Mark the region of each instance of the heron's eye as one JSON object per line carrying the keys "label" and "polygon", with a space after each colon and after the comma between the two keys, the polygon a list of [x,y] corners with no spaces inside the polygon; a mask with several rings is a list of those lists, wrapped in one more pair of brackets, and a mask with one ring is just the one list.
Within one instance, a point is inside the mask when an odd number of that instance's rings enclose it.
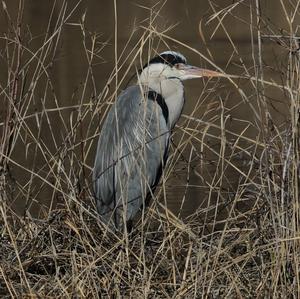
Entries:
{"label": "heron's eye", "polygon": [[183,69],[185,66],[185,64],[183,63],[178,63],[174,65],[175,68],[179,70]]}

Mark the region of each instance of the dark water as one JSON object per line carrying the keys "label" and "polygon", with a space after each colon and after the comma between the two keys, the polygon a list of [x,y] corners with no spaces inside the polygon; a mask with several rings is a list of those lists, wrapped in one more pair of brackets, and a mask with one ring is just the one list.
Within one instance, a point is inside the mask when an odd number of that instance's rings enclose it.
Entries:
{"label": "dark water", "polygon": [[[45,212],[61,200],[60,189],[66,194],[72,193],[67,186],[78,181],[80,186],[90,186],[90,175],[96,143],[94,136],[106,108],[96,101],[105,101],[113,94],[115,79],[110,82],[107,98],[102,99],[101,95],[115,66],[116,53],[119,60],[118,80],[125,78],[120,87],[122,89],[140,63],[138,58],[126,74],[142,35],[149,26],[150,20],[153,27],[160,32],[167,30],[166,34],[170,39],[153,36],[153,49],[159,51],[169,48],[182,52],[191,64],[216,69],[188,47],[200,52],[218,67],[230,74],[245,75],[245,66],[254,77],[256,69],[252,53],[258,51],[256,26],[249,25],[256,22],[255,1],[246,1],[234,7],[235,1],[219,1],[175,0],[163,2],[153,1],[116,1],[117,7],[112,0],[100,1],[95,0],[78,2],[74,1],[59,1],[25,1],[23,18],[21,23],[22,39],[31,52],[41,53],[45,37],[55,39],[56,24],[64,14],[65,20],[58,40],[53,43],[48,56],[47,75],[38,79],[27,111],[22,110],[22,116],[31,115],[22,125],[17,143],[11,157],[16,162],[11,165],[12,181],[19,185],[11,191],[12,206],[21,214],[26,208],[36,215],[41,209]],[[240,174],[232,165],[243,167],[243,158],[237,154],[224,165],[219,164],[221,130],[210,128],[204,140],[215,152],[202,147],[202,133],[206,126],[195,121],[190,122],[183,116],[175,132],[173,150],[188,139],[192,130],[196,128],[199,132],[182,149],[182,155],[171,156],[170,162],[176,170],[165,174],[168,178],[166,185],[166,202],[168,207],[177,213],[182,205],[181,215],[189,215],[199,207],[205,208],[215,202],[228,200],[240,181]],[[254,114],[249,105],[241,97],[234,85],[225,79],[192,81],[186,83],[186,102],[184,114],[220,126],[222,119],[227,129],[238,134],[252,123],[243,135],[253,139],[257,134]],[[279,79],[281,74],[277,71],[287,58],[288,52],[273,39],[265,38],[263,45],[263,60],[266,66],[265,79]],[[268,22],[262,26],[265,34],[284,32],[288,27],[280,1],[261,1],[261,13]],[[274,120],[279,124],[285,120],[287,107],[281,93],[271,86],[268,90]],[[254,89],[248,79],[233,79],[257,109]],[[7,35],[10,21],[2,8],[0,14],[1,37]],[[12,21],[16,23],[16,14],[19,1],[7,1],[6,5]],[[90,70],[84,46],[92,48],[94,38],[95,57]],[[216,18],[211,19],[213,13],[229,6],[233,7],[228,14],[219,14],[223,24]],[[60,166],[64,179],[62,184],[56,185],[55,174]],[[224,197],[220,198],[210,192],[214,186],[224,190]],[[31,79],[37,65],[36,60],[26,74],[28,83]],[[87,113],[73,132],[71,128],[75,126],[79,113]],[[146,43],[141,59],[145,61],[150,43]],[[2,89],[6,84],[6,71],[1,74]],[[227,139],[234,143],[237,136],[226,133]],[[1,69],[8,69],[3,56]],[[82,136],[86,141],[83,147],[78,143]],[[33,55],[24,53],[24,62]],[[72,158],[72,142],[77,144]],[[3,55],[5,43],[2,38],[1,45]],[[54,157],[61,165],[50,161]],[[85,104],[90,104],[91,110],[86,109]],[[73,183],[68,182],[68,177],[73,178]],[[65,153],[61,146],[65,141]],[[230,155],[230,150],[226,148],[226,155]],[[39,173],[38,178],[30,173]],[[47,85],[48,78],[51,82],[52,86]],[[72,136],[68,142],[66,136]],[[44,149],[48,154],[42,155]]]}

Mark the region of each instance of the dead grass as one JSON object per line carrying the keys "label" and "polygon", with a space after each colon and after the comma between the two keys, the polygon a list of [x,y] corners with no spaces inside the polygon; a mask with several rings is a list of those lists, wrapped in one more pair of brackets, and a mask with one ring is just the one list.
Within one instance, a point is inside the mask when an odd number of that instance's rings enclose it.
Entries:
{"label": "dead grass", "polygon": [[[2,298],[52,298],[56,297],[119,298],[300,298],[299,187],[299,94],[300,79],[299,72],[298,3],[279,1],[289,29],[281,33],[259,7],[260,0],[250,2],[238,1],[225,8],[209,1],[211,12],[208,18],[200,23],[200,35],[206,45],[202,27],[206,23],[215,25],[211,38],[221,29],[232,47],[232,55],[223,70],[213,63],[213,56],[208,46],[205,54],[169,36],[168,30],[157,30],[155,23],[161,4],[149,11],[149,21],[133,32],[122,52],[118,54],[117,45],[118,39],[115,30],[115,67],[102,90],[98,91],[94,69],[101,60],[101,52],[105,46],[100,40],[100,35],[91,33],[86,29],[84,15],[79,23],[69,21],[81,2],[71,8],[66,1],[54,5],[49,15],[48,29],[39,42],[39,47],[33,50],[30,28],[23,25],[24,2],[20,0],[17,18],[12,17],[3,0],[2,9],[7,19],[7,32],[0,37],[1,47],[0,58],[6,72],[0,83],[1,107],[0,204],[0,294]],[[237,77],[206,82],[191,113],[185,114],[176,130],[170,158],[154,200],[145,217],[139,220],[132,235],[116,235],[106,230],[96,215],[91,190],[91,158],[101,125],[109,107],[132,73],[137,60],[141,62],[169,44],[175,45],[188,53],[194,52],[211,67],[226,72],[234,59],[239,61]],[[59,49],[65,25],[78,27],[81,33],[86,62],[85,79],[73,96],[78,103],[63,107],[52,78],[52,70],[59,60]],[[185,187],[178,199],[180,212],[187,200],[194,200],[188,193],[189,188],[195,188],[203,199],[203,204],[184,220],[167,209],[166,203],[176,179]],[[244,61],[226,23],[228,17],[247,23],[251,32],[251,63]],[[272,64],[266,64],[266,46],[270,42],[285,54],[281,60],[275,57]],[[248,17],[245,22],[235,11],[240,6],[246,6]],[[246,118],[240,117],[234,112],[244,105],[249,112]],[[38,203],[41,208],[38,218],[33,218],[30,211]],[[14,207],[22,205],[23,215],[15,214]],[[137,41],[129,52],[128,45],[138,36]],[[274,95],[279,99],[279,110]],[[206,107],[202,113],[200,107]],[[118,17],[115,10],[116,24]]]}

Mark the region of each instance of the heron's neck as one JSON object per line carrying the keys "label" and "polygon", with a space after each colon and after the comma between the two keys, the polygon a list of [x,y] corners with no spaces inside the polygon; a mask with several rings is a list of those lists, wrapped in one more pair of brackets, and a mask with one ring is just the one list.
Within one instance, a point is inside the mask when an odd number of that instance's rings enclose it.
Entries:
{"label": "heron's neck", "polygon": [[183,85],[181,81],[177,79],[171,79],[151,78],[139,77],[139,83],[146,86],[151,89],[160,94],[164,99],[168,108],[169,112],[169,125],[171,129],[174,127],[180,116],[183,108],[184,102],[184,89]]}

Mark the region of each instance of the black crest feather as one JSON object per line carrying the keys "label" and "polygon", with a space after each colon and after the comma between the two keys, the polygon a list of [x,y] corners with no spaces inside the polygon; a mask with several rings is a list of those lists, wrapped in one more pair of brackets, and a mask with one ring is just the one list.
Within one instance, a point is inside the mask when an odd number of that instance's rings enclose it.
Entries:
{"label": "black crest feather", "polygon": [[143,69],[147,67],[152,64],[158,63],[167,64],[171,66],[173,66],[176,64],[181,63],[186,64],[187,62],[185,57],[181,54],[176,52],[170,51],[166,51],[151,59],[148,63],[144,65]]}

